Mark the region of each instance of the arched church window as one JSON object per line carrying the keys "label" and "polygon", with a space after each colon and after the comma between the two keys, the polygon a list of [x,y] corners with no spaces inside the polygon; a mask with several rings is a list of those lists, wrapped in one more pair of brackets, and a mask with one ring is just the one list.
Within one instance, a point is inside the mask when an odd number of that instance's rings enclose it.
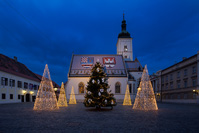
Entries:
{"label": "arched church window", "polygon": [[121,86],[120,82],[116,82],[115,87],[115,93],[120,93],[121,87]]}
{"label": "arched church window", "polygon": [[78,86],[79,86],[79,94],[85,93],[84,92],[84,85],[81,81]]}

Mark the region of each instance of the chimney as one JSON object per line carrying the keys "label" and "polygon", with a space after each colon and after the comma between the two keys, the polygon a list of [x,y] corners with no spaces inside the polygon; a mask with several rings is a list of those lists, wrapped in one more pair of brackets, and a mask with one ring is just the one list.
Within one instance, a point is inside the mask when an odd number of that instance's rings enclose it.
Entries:
{"label": "chimney", "polygon": [[18,57],[14,56],[14,59],[17,63],[17,58]]}
{"label": "chimney", "polygon": [[184,57],[182,59],[184,60],[188,58]]}

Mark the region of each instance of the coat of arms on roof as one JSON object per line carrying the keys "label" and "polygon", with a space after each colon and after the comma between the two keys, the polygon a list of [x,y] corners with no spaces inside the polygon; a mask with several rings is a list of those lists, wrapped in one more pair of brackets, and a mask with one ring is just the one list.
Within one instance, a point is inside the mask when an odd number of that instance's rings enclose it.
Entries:
{"label": "coat of arms on roof", "polygon": [[103,63],[107,68],[111,68],[115,66],[116,62],[115,57],[104,57],[103,59]]}
{"label": "coat of arms on roof", "polygon": [[94,57],[81,57],[81,66],[85,68],[91,68],[93,66],[94,62]]}

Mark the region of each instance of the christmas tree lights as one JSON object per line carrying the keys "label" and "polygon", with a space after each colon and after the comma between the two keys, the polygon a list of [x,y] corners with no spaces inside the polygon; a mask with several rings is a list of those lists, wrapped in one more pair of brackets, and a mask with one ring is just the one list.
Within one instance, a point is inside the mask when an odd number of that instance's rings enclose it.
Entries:
{"label": "christmas tree lights", "polygon": [[73,86],[72,87],[69,101],[69,104],[76,104],[76,100]]}
{"label": "christmas tree lights", "polygon": [[61,107],[67,107],[68,106],[66,96],[64,87],[64,83],[62,81],[62,83],[59,96],[58,102],[58,106]]}
{"label": "christmas tree lights", "polygon": [[54,91],[52,82],[50,77],[50,73],[48,67],[48,65],[46,64],[43,75],[39,88],[36,99],[35,101],[33,110],[50,110],[57,109],[59,108],[57,104],[57,101],[56,96]]}
{"label": "christmas tree lights", "polygon": [[123,100],[123,105],[132,105],[130,94],[128,84],[127,85],[125,95],[124,102]]}
{"label": "christmas tree lights", "polygon": [[103,66],[98,62],[97,62],[93,68],[92,67],[90,78],[88,84],[86,88],[87,92],[85,96],[84,105],[87,107],[94,107],[98,108],[105,107],[111,107],[116,106],[116,101],[114,97],[112,96],[114,96],[108,88],[109,88],[108,82],[108,79],[104,70]]}
{"label": "christmas tree lights", "polygon": [[137,93],[133,107],[133,109],[144,110],[158,110],[158,109],[155,96],[154,94],[153,87],[152,87],[148,72],[147,67],[148,66],[145,66],[142,76],[139,88],[138,89]]}

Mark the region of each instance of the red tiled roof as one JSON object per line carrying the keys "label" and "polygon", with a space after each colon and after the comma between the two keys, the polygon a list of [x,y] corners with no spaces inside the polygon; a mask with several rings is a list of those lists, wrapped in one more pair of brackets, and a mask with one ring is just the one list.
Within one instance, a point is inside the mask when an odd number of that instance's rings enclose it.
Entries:
{"label": "red tiled roof", "polygon": [[2,54],[0,54],[0,71],[1,71],[12,74],[18,76],[32,80],[39,82],[40,82],[40,81],[36,75],[31,71],[23,64]]}

